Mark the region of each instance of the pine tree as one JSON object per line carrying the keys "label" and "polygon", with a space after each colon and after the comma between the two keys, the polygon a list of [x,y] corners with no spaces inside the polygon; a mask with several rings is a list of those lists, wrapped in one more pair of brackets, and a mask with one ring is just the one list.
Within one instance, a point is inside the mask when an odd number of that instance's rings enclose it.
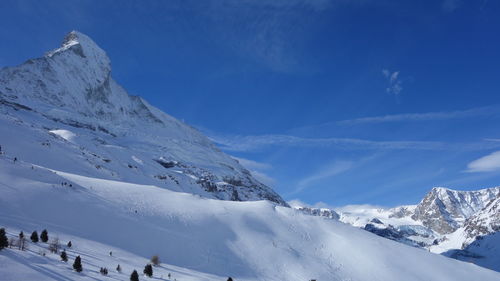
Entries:
{"label": "pine tree", "polygon": [[151,264],[147,264],[145,267],[143,272],[146,276],[151,277],[152,277],[153,273],[153,269]]}
{"label": "pine tree", "polygon": [[60,256],[62,261],[67,262],[68,260],[67,254],[66,253],[64,249],[63,251],[62,251]]}
{"label": "pine tree", "polygon": [[30,238],[33,243],[37,243],[39,241],[39,237],[37,231],[33,231]]}
{"label": "pine tree", "polygon": [[81,260],[80,256],[77,256],[75,259],[74,264],[73,262],[73,267],[75,271],[80,272],[82,271],[82,267]]}
{"label": "pine tree", "polygon": [[46,229],[44,229],[41,234],[40,237],[41,241],[45,243],[49,240],[48,233]]}
{"label": "pine tree", "polygon": [[139,281],[139,276],[136,270],[134,270],[130,277],[130,281]]}
{"label": "pine tree", "polygon": [[22,230],[19,234],[19,239],[21,239],[19,240],[24,239],[24,234]]}
{"label": "pine tree", "polygon": [[117,268],[116,266],[116,271],[120,273],[121,273],[121,266],[118,264]]}
{"label": "pine tree", "polygon": [[232,281],[234,280],[230,277],[226,280],[228,281]]}
{"label": "pine tree", "polygon": [[0,250],[4,248],[9,246],[9,242],[7,238],[6,233],[4,228],[0,228]]}
{"label": "pine tree", "polygon": [[72,243],[70,240],[67,244],[67,247],[70,248],[72,247]]}

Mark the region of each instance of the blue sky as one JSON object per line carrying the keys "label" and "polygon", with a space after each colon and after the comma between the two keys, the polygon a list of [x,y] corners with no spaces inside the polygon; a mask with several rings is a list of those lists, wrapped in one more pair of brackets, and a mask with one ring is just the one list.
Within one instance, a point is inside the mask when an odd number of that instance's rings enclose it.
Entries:
{"label": "blue sky", "polygon": [[140,95],[164,111],[200,129],[218,143],[222,149],[238,158],[258,177],[275,188],[287,200],[297,199],[312,204],[319,202],[335,206],[350,204],[372,204],[389,206],[416,203],[434,185],[466,190],[500,185],[500,76],[500,3],[496,1],[435,0],[431,1],[311,0],[293,0],[119,1],[17,1],[5,0],[0,2],[0,66],[15,65],[57,47],[67,31],[78,30],[92,37],[108,54],[112,61],[114,78],[132,94]]}

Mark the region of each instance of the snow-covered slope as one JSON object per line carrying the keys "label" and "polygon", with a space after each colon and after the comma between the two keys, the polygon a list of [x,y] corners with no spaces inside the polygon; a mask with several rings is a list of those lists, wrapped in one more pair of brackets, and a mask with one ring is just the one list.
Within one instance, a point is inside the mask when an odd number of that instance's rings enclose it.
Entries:
{"label": "snow-covered slope", "polygon": [[281,205],[287,205],[273,190],[259,182],[234,159],[217,149],[213,143],[196,130],[155,108],[139,97],[130,95],[112,79],[110,61],[105,52],[101,49],[86,35],[73,31],[66,36],[61,47],[47,53],[44,57],[30,60],[19,66],[0,69],[0,136],[0,145],[12,156],[40,165],[73,173],[145,184],[153,184],[173,190],[189,192],[210,198],[239,201],[267,199]]}
{"label": "snow-covered slope", "polygon": [[[338,208],[329,212],[338,213],[338,219],[342,222],[364,229],[383,237],[409,245],[426,249],[432,252],[475,263],[499,271],[496,261],[500,259],[500,248],[495,246],[500,228],[500,188],[496,187],[472,191],[458,191],[440,187],[436,187],[431,190],[418,205],[411,205],[387,208],[359,205],[355,205]],[[307,212],[314,215],[320,215],[319,211],[313,212]],[[328,213],[328,209],[322,209],[322,213]],[[306,208],[302,210],[316,210],[310,208]]]}
{"label": "snow-covered slope", "polygon": [[[70,251],[70,258],[77,254],[82,256],[84,271],[79,274],[70,270],[69,265],[59,261],[57,257],[49,253],[45,257],[38,255],[38,246],[30,245],[31,253],[7,248],[0,253],[0,275],[3,280],[60,280],[105,279],[126,280],[135,267],[140,272],[150,256],[158,254],[164,262],[162,268],[155,270],[157,279],[172,271],[176,280],[224,280],[230,275],[236,280],[321,280],[396,281],[499,280],[500,273],[391,241],[331,219],[306,215],[294,209],[278,206],[267,201],[237,202],[208,199],[186,193],[180,193],[150,185],[141,185],[80,175],[48,169],[22,160],[15,161],[6,154],[0,157],[0,226],[6,227],[10,235],[22,230],[26,233],[47,228],[52,237],[56,235],[63,241],[72,240],[76,248]],[[114,268],[118,262],[123,266],[124,274],[112,272],[109,277],[100,277],[98,267]],[[113,250],[113,257],[107,254]]]}

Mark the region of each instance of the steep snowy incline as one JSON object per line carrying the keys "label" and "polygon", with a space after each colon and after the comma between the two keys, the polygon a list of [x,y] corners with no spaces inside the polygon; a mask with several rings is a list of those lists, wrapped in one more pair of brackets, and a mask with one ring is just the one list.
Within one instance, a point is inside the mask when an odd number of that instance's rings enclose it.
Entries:
{"label": "steep snowy incline", "polygon": [[[159,254],[168,268],[179,267],[186,271],[203,277],[232,276],[235,280],[300,281],[314,279],[318,280],[395,281],[442,281],[499,280],[500,273],[400,244],[330,219],[305,215],[299,211],[274,205],[266,201],[246,202],[233,202],[201,198],[195,195],[175,192],[151,185],[139,185],[72,174],[48,169],[19,160],[15,162],[2,156],[0,160],[0,207],[0,225],[9,229],[29,231],[46,228],[52,233],[58,233],[63,237],[78,237],[79,241],[88,240],[108,246],[117,251],[124,250],[134,257],[147,258],[154,254]],[[21,257],[14,257],[1,251],[0,257],[14,267],[25,265],[27,261]],[[82,279],[68,269],[62,279],[77,280]],[[51,280],[51,275],[40,269],[40,280]],[[0,267],[0,274],[13,274],[7,267]],[[26,279],[25,272],[19,269],[19,280]],[[92,277],[94,273],[87,269],[81,274]],[[145,259],[126,264],[141,264]],[[51,267],[52,263],[47,262],[44,268]],[[103,259],[101,263],[107,263],[109,259]],[[110,268],[116,265],[102,265]]]}
{"label": "steep snowy incline", "polygon": [[[9,137],[0,140],[0,144],[20,158],[26,159],[44,166],[56,168],[57,162],[76,161],[64,169],[69,172],[80,173],[88,163],[98,168],[91,175],[130,181],[146,184],[154,183],[163,187],[199,194],[206,197],[228,200],[257,200],[266,199],[286,207],[286,203],[271,189],[258,181],[234,159],[217,149],[211,141],[196,130],[152,106],[139,97],[130,95],[112,79],[110,59],[87,35],[74,31],[66,36],[61,47],[48,53],[44,57],[30,60],[19,66],[0,69],[0,114],[7,116],[1,121],[22,124],[25,135],[33,135],[40,143],[30,143],[18,139],[16,134],[1,134]],[[24,152],[44,141],[46,146],[54,147],[54,139],[46,136],[50,133],[68,141],[55,143],[60,150],[72,150],[71,154],[50,155],[51,151],[39,150],[37,159]],[[96,160],[78,161],[77,157],[81,156],[85,151]],[[73,134],[72,140],[64,138],[69,134]],[[18,142],[24,142],[22,147]]]}

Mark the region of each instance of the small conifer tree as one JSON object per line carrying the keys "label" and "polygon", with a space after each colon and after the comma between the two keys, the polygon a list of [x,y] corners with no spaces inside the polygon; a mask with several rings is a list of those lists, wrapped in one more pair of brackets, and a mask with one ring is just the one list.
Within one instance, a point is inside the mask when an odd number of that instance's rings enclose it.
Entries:
{"label": "small conifer tree", "polygon": [[39,237],[37,231],[33,231],[30,237],[30,238],[33,243],[37,243],[39,241]]}
{"label": "small conifer tree", "polygon": [[233,281],[232,277],[230,277],[226,280],[229,281]]}
{"label": "small conifer tree", "polygon": [[146,276],[151,277],[152,277],[153,273],[153,269],[151,264],[147,264],[145,267],[143,272]]}
{"label": "small conifer tree", "polygon": [[130,281],[139,281],[139,276],[136,270],[134,270],[131,275],[130,277]]}
{"label": "small conifer tree", "polygon": [[72,243],[70,240],[67,244],[67,247],[70,248],[72,247]]}
{"label": "small conifer tree", "polygon": [[0,228],[0,250],[9,246],[9,242],[7,238],[5,229],[4,228]]}
{"label": "small conifer tree", "polygon": [[116,266],[116,271],[120,273],[121,273],[121,266],[118,264],[117,268]]}
{"label": "small conifer tree", "polygon": [[82,267],[81,260],[80,256],[77,256],[75,259],[74,264],[73,262],[73,267],[75,271],[80,272],[81,272],[83,268]]}
{"label": "small conifer tree", "polygon": [[49,241],[48,233],[46,229],[44,229],[41,234],[40,237],[41,241],[45,243],[47,243],[48,239]]}
{"label": "small conifer tree", "polygon": [[65,250],[63,250],[60,255],[62,261],[67,262],[68,260],[67,254],[66,254]]}

